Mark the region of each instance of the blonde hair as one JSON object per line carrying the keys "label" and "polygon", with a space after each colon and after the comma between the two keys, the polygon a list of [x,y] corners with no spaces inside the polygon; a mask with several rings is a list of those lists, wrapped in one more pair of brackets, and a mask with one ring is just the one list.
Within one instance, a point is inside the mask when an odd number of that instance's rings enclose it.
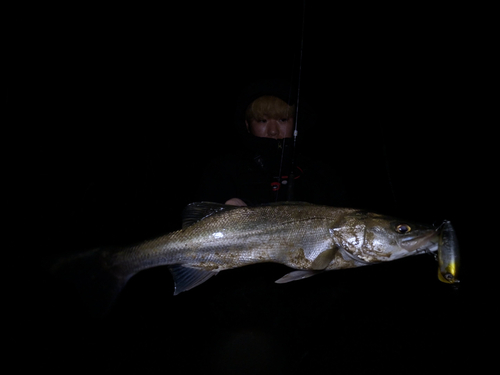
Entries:
{"label": "blonde hair", "polygon": [[265,117],[276,119],[287,118],[294,117],[295,105],[290,106],[280,98],[273,96],[265,95],[267,96],[262,96],[255,100],[247,107],[246,112],[246,121],[259,120]]}

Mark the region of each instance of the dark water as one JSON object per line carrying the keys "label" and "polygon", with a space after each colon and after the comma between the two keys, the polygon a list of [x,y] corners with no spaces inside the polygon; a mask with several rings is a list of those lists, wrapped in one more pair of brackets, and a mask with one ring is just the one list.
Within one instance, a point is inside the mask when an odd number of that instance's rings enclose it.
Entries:
{"label": "dark water", "polygon": [[73,289],[47,277],[40,265],[52,255],[107,245],[132,242],[180,228],[180,210],[194,199],[204,163],[218,154],[237,148],[230,129],[236,94],[253,77],[290,77],[297,54],[297,8],[287,3],[285,8],[239,12],[227,19],[213,4],[204,9],[190,10],[175,6],[161,13],[123,9],[119,12],[91,10],[41,24],[43,33],[27,35],[32,47],[26,52],[38,62],[19,66],[25,73],[27,90],[19,98],[30,105],[19,112],[31,124],[42,124],[28,134],[21,129],[16,153],[30,156],[13,169],[23,178],[12,180],[16,191],[29,206],[21,211],[22,234],[15,236],[14,248],[31,271],[12,278],[15,299],[12,342],[13,358],[19,366],[73,373],[78,370],[224,374],[300,374],[318,371],[340,374],[385,372],[404,373],[438,372],[459,373],[467,364],[484,362],[479,325],[484,315],[471,265],[476,237],[470,230],[471,187],[477,180],[466,151],[475,133],[458,126],[470,116],[461,98],[466,82],[455,75],[460,66],[455,57],[458,34],[449,34],[439,15],[425,15],[427,33],[415,33],[417,20],[395,21],[379,9],[376,18],[371,11],[339,9],[331,16],[311,4],[307,20],[303,67],[303,93],[318,110],[319,124],[304,147],[345,175],[357,206],[430,222],[449,219],[457,229],[463,257],[463,281],[458,291],[437,281],[437,263],[427,255],[383,265],[328,273],[282,286],[273,282],[289,271],[280,265],[259,265],[223,272],[200,287],[173,298],[172,278],[165,267],[139,273],[127,285],[108,317],[99,320],[88,318]]}

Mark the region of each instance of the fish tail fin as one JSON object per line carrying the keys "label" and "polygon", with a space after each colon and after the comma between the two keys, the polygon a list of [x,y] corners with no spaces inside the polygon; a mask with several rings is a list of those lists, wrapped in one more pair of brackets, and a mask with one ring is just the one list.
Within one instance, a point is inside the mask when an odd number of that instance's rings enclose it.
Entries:
{"label": "fish tail fin", "polygon": [[82,253],[74,254],[59,258],[51,263],[49,268],[52,276],[59,282],[70,288],[70,292],[74,291],[78,296],[80,301],[83,306],[92,316],[97,318],[105,316],[109,311],[120,292],[132,275],[125,273],[116,267],[110,267],[107,261],[108,249],[96,248]]}

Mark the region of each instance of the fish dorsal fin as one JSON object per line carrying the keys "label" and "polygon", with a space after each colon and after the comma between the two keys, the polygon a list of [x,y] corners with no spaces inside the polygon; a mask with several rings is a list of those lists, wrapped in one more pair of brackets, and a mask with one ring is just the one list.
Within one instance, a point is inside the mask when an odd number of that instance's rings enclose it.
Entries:
{"label": "fish dorsal fin", "polygon": [[174,295],[178,295],[180,293],[191,289],[201,284],[206,281],[210,278],[219,272],[209,271],[185,267],[181,265],[173,265],[169,267],[172,274],[174,281],[175,288],[174,289]]}
{"label": "fish dorsal fin", "polygon": [[195,202],[190,204],[185,207],[182,213],[182,228],[184,229],[203,219],[212,215],[219,212],[239,208],[238,206],[234,206],[211,202]]}

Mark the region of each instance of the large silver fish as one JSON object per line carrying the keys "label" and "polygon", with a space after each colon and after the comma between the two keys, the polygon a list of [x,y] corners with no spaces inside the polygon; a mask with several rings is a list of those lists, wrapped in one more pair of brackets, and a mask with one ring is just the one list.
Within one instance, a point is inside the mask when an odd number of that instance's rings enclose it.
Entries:
{"label": "large silver fish", "polygon": [[107,294],[101,303],[106,304],[113,299],[132,276],[142,270],[158,266],[168,265],[174,278],[176,294],[186,291],[204,282],[221,271],[262,262],[273,262],[283,264],[295,270],[278,279],[276,283],[284,283],[309,277],[321,272],[362,266],[385,262],[429,251],[438,251],[439,233],[432,228],[390,217],[360,210],[289,202],[253,207],[240,207],[202,202],[189,204],[183,212],[183,229],[130,247],[97,249],[57,262],[52,269],[70,275],[90,293]]}

